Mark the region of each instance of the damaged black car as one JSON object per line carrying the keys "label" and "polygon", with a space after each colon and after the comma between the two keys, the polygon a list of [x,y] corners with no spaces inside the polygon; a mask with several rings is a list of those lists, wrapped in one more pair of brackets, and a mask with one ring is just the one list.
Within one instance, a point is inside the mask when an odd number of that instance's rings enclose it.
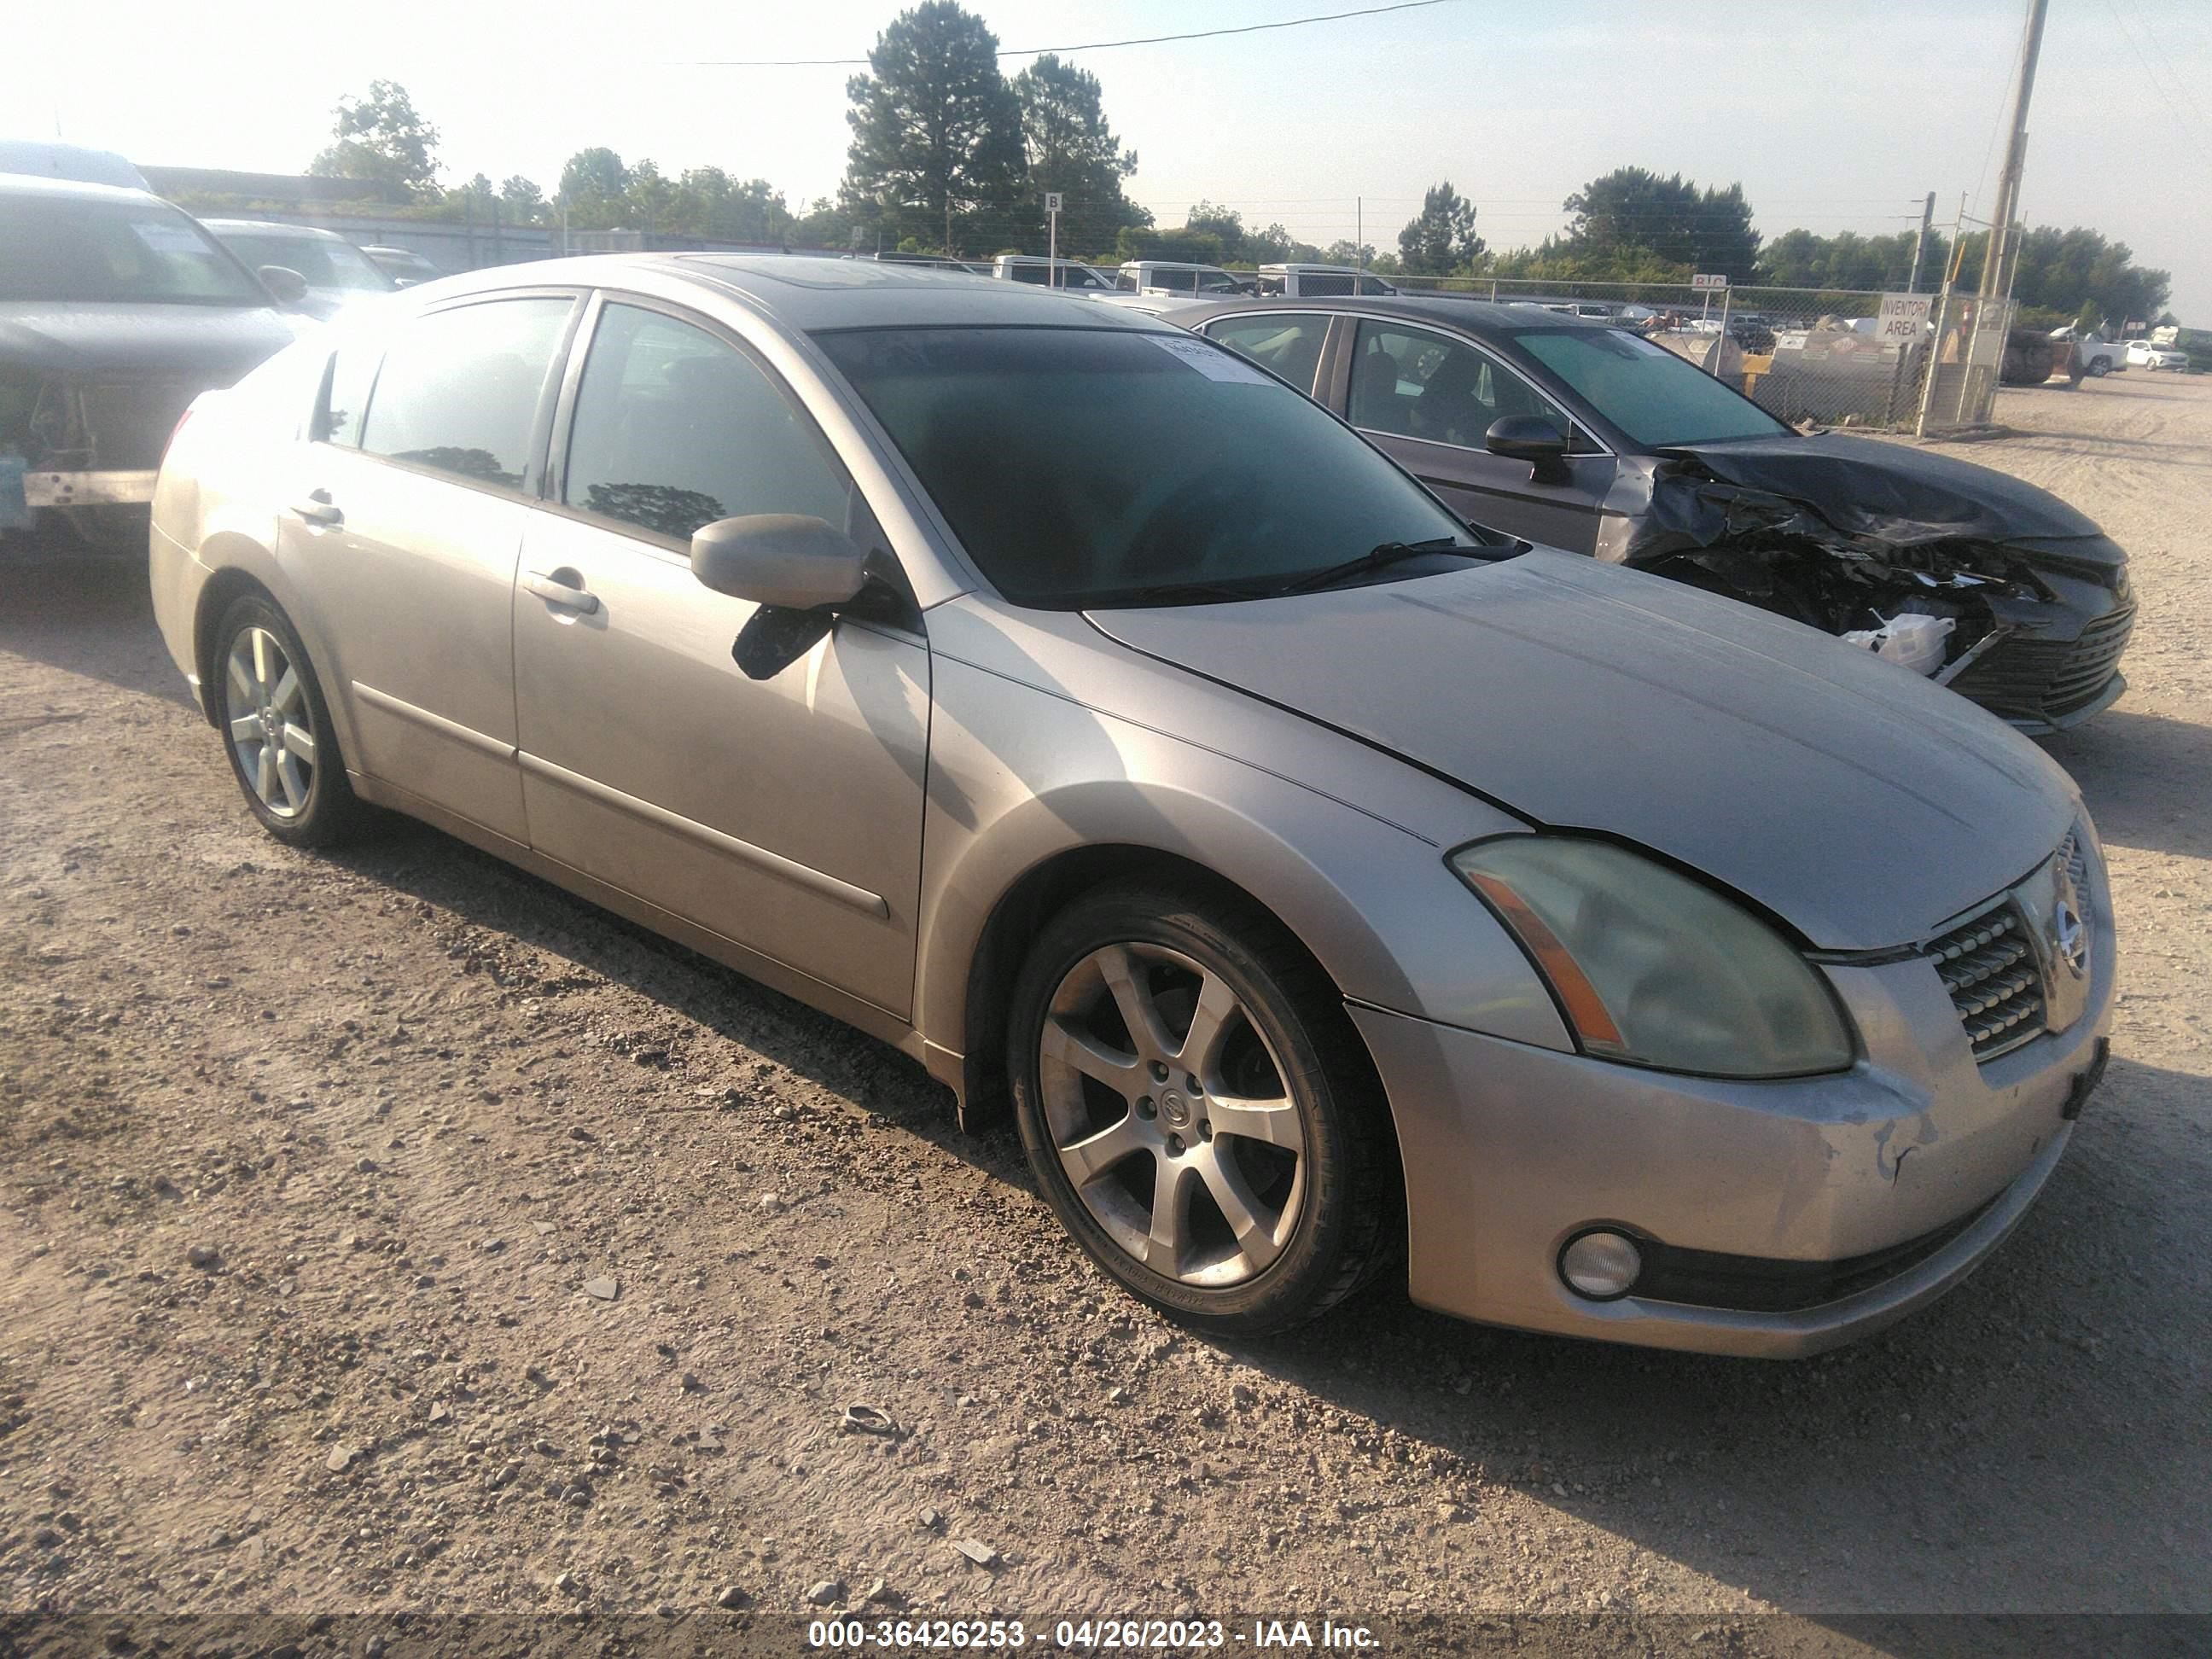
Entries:
{"label": "damaged black car", "polygon": [[1927,674],[2034,735],[2072,726],[2111,706],[2126,688],[2118,669],[2135,615],[2125,554],[2087,517],[2047,492],[1994,471],[1904,443],[1789,428],[1723,382],[1629,330],[1469,300],[1401,297],[1334,301],[1242,301],[1180,307],[1170,315],[1288,380],[1343,416],[1476,525],[1662,574],[1801,621]]}
{"label": "damaged black car", "polygon": [[264,283],[184,212],[142,191],[0,173],[0,540],[143,553],[155,476],[167,441],[196,395],[228,386],[295,337],[295,329]]}

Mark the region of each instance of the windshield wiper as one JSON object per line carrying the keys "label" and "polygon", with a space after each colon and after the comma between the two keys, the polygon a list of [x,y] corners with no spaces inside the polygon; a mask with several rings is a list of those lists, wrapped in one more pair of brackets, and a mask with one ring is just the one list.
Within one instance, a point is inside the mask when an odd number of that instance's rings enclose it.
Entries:
{"label": "windshield wiper", "polygon": [[1316,570],[1272,591],[1279,596],[1309,592],[1331,586],[1347,579],[1384,568],[1391,565],[1435,553],[1456,553],[1473,557],[1489,556],[1490,550],[1446,535],[1415,543],[1388,542],[1377,544],[1358,557]]}

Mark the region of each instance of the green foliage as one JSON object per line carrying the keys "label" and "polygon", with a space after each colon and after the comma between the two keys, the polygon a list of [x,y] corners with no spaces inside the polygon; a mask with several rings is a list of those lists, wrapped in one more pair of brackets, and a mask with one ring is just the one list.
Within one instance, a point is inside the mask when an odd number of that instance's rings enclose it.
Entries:
{"label": "green foliage", "polygon": [[1486,246],[1475,229],[1476,209],[1469,200],[1457,194],[1448,179],[1427,189],[1420,212],[1402,228],[1398,236],[1400,264],[1407,274],[1444,276],[1474,270]]}
{"label": "green foliage", "polygon": [[1225,258],[1222,240],[1216,231],[1194,229],[1185,227],[1166,228],[1133,225],[1123,227],[1116,239],[1115,254],[1120,261],[1154,259],[1219,265]]}
{"label": "green foliage", "polygon": [[1101,83],[1091,73],[1048,53],[1042,55],[1012,82],[1021,111],[1021,129],[1026,170],[1018,215],[1010,215],[1004,232],[1018,233],[1024,217],[1043,225],[1043,196],[1055,191],[1065,198],[1058,230],[1061,250],[1101,251],[1112,246],[1122,225],[1151,223],[1150,212],[1127,199],[1121,182],[1137,170],[1137,153],[1122,149],[1103,114]]}
{"label": "green foliage", "polygon": [[374,80],[366,100],[343,96],[335,112],[334,143],[317,155],[307,170],[313,176],[368,180],[399,188],[417,200],[436,196],[438,130],[417,113],[405,88],[391,81]]}
{"label": "green foliage", "polygon": [[1625,270],[1676,267],[1686,271],[1723,272],[1735,283],[1752,282],[1761,237],[1750,225],[1752,211],[1739,183],[1723,189],[1701,188],[1676,173],[1664,178],[1641,167],[1627,167],[1592,180],[1562,204],[1573,216],[1565,237],[1540,250],[1594,268],[1612,267]]}
{"label": "green foliage", "polygon": [[498,188],[504,215],[516,223],[539,224],[547,221],[547,206],[541,188],[533,181],[520,174],[509,176]]}
{"label": "green foliage", "polygon": [[579,149],[565,163],[555,200],[569,227],[578,229],[635,228],[627,198],[631,180],[630,170],[615,151],[602,146]]}
{"label": "green foliage", "polygon": [[941,237],[944,246],[958,247],[965,238],[1000,239],[1018,206],[1025,164],[1022,105],[997,66],[998,40],[983,21],[952,0],[926,0],[887,26],[869,54],[872,74],[853,76],[848,84],[853,137],[840,200],[858,223],[879,226],[887,235]]}
{"label": "green foliage", "polygon": [[[1826,236],[1805,229],[1791,229],[1765,245],[1759,258],[1759,279],[1766,285],[1788,288],[1904,291],[1911,273],[1917,230],[1906,230],[1889,235],[1867,236],[1847,231]],[[1920,271],[1920,290],[1930,293],[1940,288],[1950,249],[1948,237],[1932,231]]]}

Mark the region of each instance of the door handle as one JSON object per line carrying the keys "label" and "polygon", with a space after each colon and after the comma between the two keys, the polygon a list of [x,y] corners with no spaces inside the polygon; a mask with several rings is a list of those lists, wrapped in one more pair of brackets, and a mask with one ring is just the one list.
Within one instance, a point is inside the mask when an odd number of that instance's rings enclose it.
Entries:
{"label": "door handle", "polygon": [[327,527],[338,526],[343,522],[343,512],[332,504],[328,490],[319,489],[311,492],[306,501],[295,504],[292,509],[297,516],[312,524]]}
{"label": "door handle", "polygon": [[520,584],[526,591],[549,603],[585,614],[596,613],[600,608],[598,596],[584,590],[574,573],[564,571],[555,574],[532,571],[525,573]]}

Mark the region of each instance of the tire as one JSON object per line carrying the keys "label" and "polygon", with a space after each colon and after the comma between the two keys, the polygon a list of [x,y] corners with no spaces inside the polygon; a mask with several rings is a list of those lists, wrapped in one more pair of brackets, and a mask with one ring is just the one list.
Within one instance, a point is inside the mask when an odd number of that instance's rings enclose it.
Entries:
{"label": "tire", "polygon": [[1335,987],[1277,921],[1249,902],[1193,881],[1116,883],[1080,896],[1046,924],[1017,977],[1010,1017],[1007,1057],[1018,1129],[1040,1188],[1068,1231],[1102,1268],[1136,1296],[1196,1329],[1228,1339],[1258,1336],[1313,1320],[1353,1291],[1396,1255],[1403,1238],[1398,1158],[1385,1103]]}
{"label": "tire", "polygon": [[2111,372],[2111,365],[2108,359],[2101,357],[2090,359],[2086,367],[2087,374],[2094,378],[2102,378]]}
{"label": "tire", "polygon": [[248,595],[233,604],[218,625],[210,696],[226,754],[250,811],[275,839],[298,847],[331,846],[359,830],[368,813],[350,789],[322,692],[295,631],[278,608],[261,595]]}

